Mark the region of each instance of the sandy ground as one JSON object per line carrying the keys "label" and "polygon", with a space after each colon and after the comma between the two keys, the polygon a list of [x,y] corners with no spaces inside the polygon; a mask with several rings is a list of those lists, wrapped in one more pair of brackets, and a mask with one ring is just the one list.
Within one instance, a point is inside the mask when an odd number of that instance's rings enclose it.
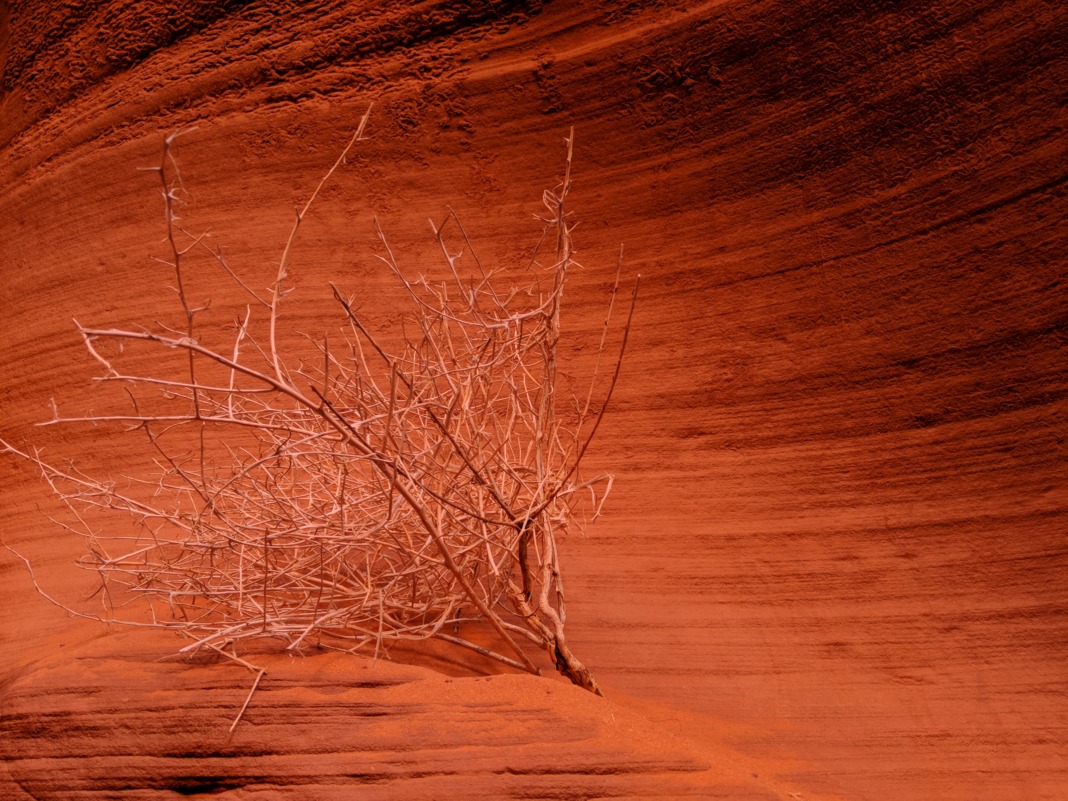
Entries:
{"label": "sandy ground", "polygon": [[[178,151],[190,200],[183,219],[224,247],[232,264],[259,287],[269,283],[293,216],[373,100],[370,137],[330,185],[300,234],[288,330],[316,333],[336,323],[327,282],[358,292],[374,322],[397,312],[374,256],[373,214],[414,270],[434,253],[425,220],[457,210],[486,260],[517,263],[538,234],[532,217],[563,168],[563,138],[575,127],[575,235],[582,267],[568,292],[566,353],[580,374],[584,350],[597,334],[620,243],[626,278],[643,275],[629,356],[590,463],[616,473],[612,501],[587,538],[565,542],[572,644],[609,692],[604,702],[552,679],[510,675],[465,657],[396,653],[399,663],[262,655],[271,668],[234,737],[226,733],[252,677],[240,668],[155,660],[181,643],[78,622],[38,598],[20,562],[0,553],[3,798],[163,798],[214,792],[230,798],[664,797],[1036,801],[1068,798],[1068,609],[1065,461],[1066,363],[1065,15],[1041,0],[890,4],[740,2],[258,3],[181,1],[165,15],[152,3],[0,3],[0,179],[1,437],[95,469],[144,470],[145,454],[106,430],[37,429],[54,396],[70,409],[101,408],[72,319],[99,326],[175,321],[167,276],[150,258],[162,254],[162,211],[153,174],[165,134],[187,127]],[[23,463],[0,459],[0,536],[34,561],[40,578],[66,603],[93,609],[93,578],[72,566],[81,546],[46,520],[55,503]],[[220,276],[205,267],[195,277],[220,321],[240,307]]]}

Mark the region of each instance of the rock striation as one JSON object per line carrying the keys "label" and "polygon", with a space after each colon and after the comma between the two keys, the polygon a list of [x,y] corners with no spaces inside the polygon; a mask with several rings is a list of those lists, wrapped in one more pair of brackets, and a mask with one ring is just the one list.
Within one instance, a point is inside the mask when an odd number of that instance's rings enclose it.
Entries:
{"label": "rock striation", "polygon": [[[0,437],[97,469],[138,473],[146,459],[112,432],[38,429],[53,397],[70,409],[101,408],[71,318],[99,326],[170,320],[168,277],[153,266],[163,229],[151,167],[167,133],[178,130],[190,228],[208,231],[251,286],[267,285],[294,213],[373,100],[371,138],[325,193],[300,235],[288,332],[316,334],[337,323],[328,281],[360,294],[372,322],[387,322],[397,307],[374,257],[373,214],[413,272],[435,259],[425,220],[457,210],[485,260],[516,268],[530,251],[541,192],[558,181],[567,130],[576,128],[574,204],[581,269],[567,295],[568,369],[578,378],[599,328],[621,242],[626,280],[641,272],[642,292],[622,377],[589,464],[618,476],[604,519],[564,549],[572,644],[620,706],[606,706],[530,677],[444,678],[407,668],[323,660],[271,670],[232,740],[224,733],[251,677],[239,668],[155,663],[157,644],[94,645],[99,631],[41,601],[19,561],[0,550],[2,771],[29,798],[164,798],[213,792],[238,798],[303,797],[351,797],[343,782],[367,779],[359,797],[449,797],[456,787],[490,797],[812,797],[1054,801],[1068,785],[1068,622],[1065,455],[1068,214],[1065,151],[1068,24],[1059,3],[1039,0],[866,3],[814,0],[420,2],[172,2],[164,15],[155,3],[106,1],[90,4],[0,3]],[[71,566],[80,546],[47,521],[53,502],[21,464],[0,459],[0,536],[34,563],[38,579],[66,604],[97,610],[91,579]],[[696,715],[721,736],[699,757],[681,740],[648,742],[606,726],[603,715],[654,703]],[[195,276],[219,321],[244,308],[206,266]],[[752,782],[716,774],[726,753],[758,762]],[[485,672],[475,661],[452,672]]]}

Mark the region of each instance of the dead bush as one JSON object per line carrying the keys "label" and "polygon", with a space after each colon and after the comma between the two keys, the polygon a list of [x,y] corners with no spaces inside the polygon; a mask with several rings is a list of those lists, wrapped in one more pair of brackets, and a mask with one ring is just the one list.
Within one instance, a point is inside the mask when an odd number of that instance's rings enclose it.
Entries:
{"label": "dead bush", "polygon": [[[380,653],[390,641],[435,638],[536,674],[529,647],[544,648],[559,671],[579,686],[599,693],[594,677],[572,652],[565,636],[566,609],[557,542],[563,532],[581,530],[585,514],[596,516],[612,482],[609,475],[585,478],[579,470],[618,377],[622,350],[562,414],[557,379],[562,297],[574,261],[567,201],[571,179],[571,137],[562,183],[543,197],[545,237],[520,286],[480,262],[454,213],[432,228],[448,275],[440,282],[405,275],[380,229],[381,257],[408,299],[411,311],[400,344],[392,347],[367,325],[342,289],[331,285],[347,335],[316,340],[316,364],[296,363],[280,348],[280,311],[290,287],[288,269],[301,224],[323,186],[363,138],[368,116],[297,215],[272,282],[266,292],[255,292],[204,239],[184,229],[176,212],[181,194],[172,136],[165,141],[158,171],[164,203],[168,258],[183,324],[176,328],[78,328],[86,348],[104,371],[98,380],[123,386],[131,404],[126,413],[55,417],[46,424],[114,425],[125,436],[142,436],[155,454],[156,474],[119,482],[51,463],[38,452],[1,443],[5,451],[33,462],[72,514],[64,526],[87,541],[84,566],[100,574],[106,611],[92,618],[175,630],[194,640],[183,651],[209,647],[236,656],[235,644],[250,638],[279,637],[293,650],[307,644]],[[250,301],[223,350],[207,345],[185,266],[192,257],[212,259]],[[124,348],[160,348],[159,373],[124,369]],[[461,636],[463,623],[486,620],[496,632],[499,646],[479,645]],[[119,611],[132,595],[145,603],[148,615],[141,619]],[[620,336],[625,346],[630,314]],[[597,361],[607,348],[602,335]],[[127,522],[116,529],[116,512]]]}

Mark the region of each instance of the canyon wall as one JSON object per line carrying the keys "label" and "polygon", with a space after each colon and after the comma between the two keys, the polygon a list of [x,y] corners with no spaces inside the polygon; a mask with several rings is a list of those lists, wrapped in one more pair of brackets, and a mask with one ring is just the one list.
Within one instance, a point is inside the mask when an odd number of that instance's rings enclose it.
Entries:
{"label": "canyon wall", "polygon": [[[651,758],[632,724],[614,731],[601,713],[564,697],[530,719],[585,747],[578,784],[552,783],[551,747],[531,745],[507,765],[441,767],[425,721],[411,729],[408,773],[378,772],[378,797],[435,797],[446,774],[505,798],[527,786],[542,794],[867,799],[1058,799],[1068,784],[1068,563],[1065,416],[1068,405],[1065,148],[1068,23],[1058,4],[1041,0],[866,3],[726,0],[704,3],[631,2],[178,2],[164,14],[153,2],[9,3],[0,8],[0,332],[0,438],[98,469],[147,467],[114,431],[40,428],[54,397],[66,408],[93,409],[94,374],[71,321],[100,326],[174,321],[174,300],[163,268],[163,213],[155,176],[164,137],[174,131],[186,194],[182,221],[224,247],[230,264],[258,288],[269,284],[294,215],[373,102],[369,136],[333,179],[300,232],[286,330],[316,334],[337,323],[328,281],[355,292],[373,323],[397,314],[375,255],[374,217],[413,272],[435,255],[426,220],[457,210],[484,260],[515,267],[537,239],[541,192],[560,180],[568,131],[575,128],[573,217],[579,262],[566,298],[564,357],[580,367],[600,328],[621,244],[625,286],[641,273],[641,292],[619,386],[589,459],[616,476],[603,519],[563,545],[573,644],[621,708],[698,739],[708,765],[733,765],[734,778],[677,779],[709,768],[689,751]],[[137,642],[68,616],[38,597],[22,562],[0,551],[2,681],[11,791],[41,798],[120,797],[87,774],[47,782],[33,756],[46,741],[53,767],[90,752],[64,709],[83,710],[118,752],[155,758],[136,738],[142,716],[165,714],[145,700],[153,681],[181,687],[168,703],[203,711],[174,726],[205,726],[218,689],[209,673],[153,673]],[[73,566],[81,545],[46,519],[54,503],[24,463],[0,459],[3,541],[33,561],[38,579],[62,602],[93,610],[93,578]],[[281,777],[323,773],[286,759],[285,716],[297,714],[316,686],[345,692],[345,678],[308,660],[305,684],[259,714],[275,733],[274,788],[255,793],[256,762],[219,767],[222,751],[189,751],[215,779],[127,786],[130,799],[223,790],[235,798],[284,798]],[[521,737],[535,679],[476,679],[501,698],[502,737]],[[195,277],[221,318],[238,307],[225,276],[204,267]],[[438,679],[396,668],[421,705]],[[438,713],[451,721],[475,702],[443,694]],[[459,677],[493,670],[475,662],[448,669]],[[123,771],[121,762],[91,763],[101,776]],[[612,786],[591,780],[603,756]],[[35,697],[52,710],[35,723]],[[164,647],[153,634],[143,653]]]}

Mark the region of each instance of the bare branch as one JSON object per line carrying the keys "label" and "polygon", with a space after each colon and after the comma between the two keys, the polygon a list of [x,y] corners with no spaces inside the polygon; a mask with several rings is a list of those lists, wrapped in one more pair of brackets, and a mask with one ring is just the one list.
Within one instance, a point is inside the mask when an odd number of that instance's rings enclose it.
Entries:
{"label": "bare branch", "polygon": [[[447,270],[445,281],[406,277],[376,221],[387,264],[412,312],[390,332],[371,331],[336,285],[329,284],[348,325],[344,338],[310,338],[317,350],[311,365],[286,355],[279,333],[286,281],[299,228],[324,186],[363,136],[369,113],[296,215],[266,299],[257,295],[204,239],[178,224],[177,205],[184,191],[172,146],[176,135],[166,138],[160,167],[169,254],[160,261],[172,271],[181,324],[104,328],[77,325],[90,358],[102,367],[101,382],[118,382],[127,393],[133,411],[60,415],[57,406],[46,424],[112,424],[144,433],[154,472],[118,482],[45,461],[39,452],[0,441],[0,451],[34,464],[71,515],[60,527],[85,539],[87,554],[78,564],[100,575],[104,615],[77,614],[93,619],[177,630],[191,640],[181,652],[212,649],[258,674],[233,726],[241,720],[264,671],[236,656],[236,643],[273,637],[293,651],[306,644],[385,655],[391,641],[437,639],[516,669],[539,673],[530,644],[542,649],[556,669],[583,688],[601,692],[588,669],[573,655],[565,636],[566,610],[557,539],[601,514],[612,476],[583,479],[580,468],[616,388],[637,302],[637,281],[611,375],[603,387],[598,376],[621,274],[621,256],[588,388],[576,397],[569,413],[558,412],[558,363],[564,286],[574,263],[569,200],[574,135],[569,133],[563,181],[543,195],[545,228],[530,263],[509,271],[482,263],[455,211],[431,228]],[[193,304],[192,259],[210,260],[223,267],[237,296],[253,295],[241,318],[213,331],[209,301]],[[158,359],[155,374],[133,367],[124,350],[176,352],[181,361]],[[495,644],[475,644],[459,630],[475,620],[493,628]],[[117,610],[143,604],[144,620],[119,619]],[[460,249],[445,240],[449,222],[460,231]],[[539,262],[541,242],[556,243],[554,255]],[[225,353],[208,343],[224,341]]]}

